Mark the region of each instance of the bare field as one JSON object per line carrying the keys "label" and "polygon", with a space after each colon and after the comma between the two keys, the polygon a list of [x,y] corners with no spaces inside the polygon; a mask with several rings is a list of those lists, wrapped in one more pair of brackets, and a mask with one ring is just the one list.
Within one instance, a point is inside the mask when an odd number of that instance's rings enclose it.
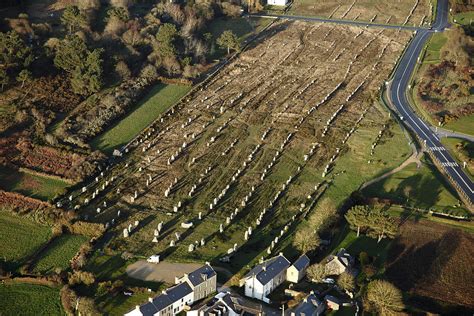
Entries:
{"label": "bare field", "polygon": [[[408,293],[441,301],[457,306],[465,306],[470,309],[474,308],[472,298],[474,294],[473,281],[472,257],[474,250],[474,239],[472,234],[443,225],[424,220],[416,221],[409,220],[401,226],[400,235],[391,247],[389,252],[386,273],[389,280]],[[432,310],[437,308],[428,304],[427,309]]]}
{"label": "bare field", "polygon": [[429,23],[431,19],[431,0],[405,0],[391,1],[369,0],[336,0],[326,1],[304,0],[295,0],[289,12],[298,15],[307,15],[325,17],[329,18],[367,21],[379,23],[392,24],[421,25],[426,22]]}
{"label": "bare field", "polygon": [[[342,171],[337,169],[338,159],[348,152],[369,154],[371,142],[375,141],[377,133],[384,133],[387,116],[374,105],[380,87],[391,71],[410,34],[393,30],[379,30],[345,27],[343,33],[339,26],[296,22],[283,22],[272,26],[256,43],[223,69],[203,87],[189,96],[155,124],[149,132],[137,141],[129,156],[88,186],[85,191],[73,194],[72,204],[80,208],[79,212],[90,220],[109,223],[116,236],[108,246],[113,250],[145,255],[160,253],[163,257],[182,262],[213,260],[231,252],[246,264],[264,250],[275,251],[278,243],[289,235],[302,217],[312,210],[317,199]],[[361,148],[350,140],[359,133],[363,129],[367,148]],[[373,167],[372,174],[385,167],[381,164]],[[129,228],[129,237],[123,238],[123,230]],[[192,222],[192,228],[182,227]]]}

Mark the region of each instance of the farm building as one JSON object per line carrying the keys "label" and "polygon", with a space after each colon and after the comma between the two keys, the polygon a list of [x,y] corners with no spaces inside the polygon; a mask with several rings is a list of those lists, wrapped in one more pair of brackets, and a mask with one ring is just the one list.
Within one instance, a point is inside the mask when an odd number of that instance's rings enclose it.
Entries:
{"label": "farm building", "polygon": [[268,0],[267,3],[268,5],[285,6],[288,4],[288,0]]}
{"label": "farm building", "polygon": [[305,275],[310,262],[309,258],[304,254],[304,255],[300,256],[288,269],[286,279],[287,277],[287,281],[294,283],[298,283]]}
{"label": "farm building", "polygon": [[241,281],[241,286],[245,284],[245,296],[258,299],[268,303],[269,301],[267,297],[273,290],[286,280],[286,272],[291,263],[280,253],[279,255],[263,262],[254,267]]}
{"label": "farm building", "polygon": [[341,248],[337,253],[335,256],[330,256],[327,263],[326,264],[326,271],[328,274],[335,275],[339,275],[343,273],[344,272],[349,272],[351,269],[354,262],[354,260],[352,256],[343,248]]}
{"label": "farm building", "polygon": [[149,298],[148,303],[138,306],[133,310],[125,314],[125,316],[170,316],[175,315],[183,311],[186,306],[190,306],[197,301],[216,291],[216,274],[212,267],[207,262],[204,266],[188,274],[186,274],[181,278],[176,278],[176,285],[166,290],[164,290],[162,294],[154,298]]}
{"label": "farm building", "polygon": [[304,299],[300,304],[290,311],[290,315],[293,316],[315,316],[322,315],[325,309],[325,305],[323,301],[320,300],[312,293]]}

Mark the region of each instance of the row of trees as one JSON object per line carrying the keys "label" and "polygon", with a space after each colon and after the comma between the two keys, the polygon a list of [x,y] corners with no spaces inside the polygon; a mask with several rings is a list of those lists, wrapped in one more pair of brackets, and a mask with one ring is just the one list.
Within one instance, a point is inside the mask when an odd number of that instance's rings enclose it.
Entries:
{"label": "row of trees", "polygon": [[397,235],[398,229],[398,225],[395,219],[389,216],[389,214],[380,207],[372,207],[364,205],[357,205],[350,209],[345,216],[346,219],[353,230],[357,231],[357,236],[359,236],[361,232],[372,238],[376,238],[379,243],[385,237],[393,238]]}

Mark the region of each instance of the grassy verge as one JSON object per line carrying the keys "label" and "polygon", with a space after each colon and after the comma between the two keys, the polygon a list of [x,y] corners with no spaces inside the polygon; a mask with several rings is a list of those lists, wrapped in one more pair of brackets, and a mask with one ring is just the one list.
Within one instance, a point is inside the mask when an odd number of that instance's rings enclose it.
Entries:
{"label": "grassy verge", "polygon": [[474,182],[474,143],[462,139],[456,138],[441,138],[442,143],[450,152],[459,164],[463,167],[463,162],[467,162],[467,167],[465,168],[466,172]]}
{"label": "grassy verge", "polygon": [[0,284],[0,295],[1,299],[0,310],[0,315],[64,315],[64,314],[59,295],[59,289],[41,285],[37,285],[22,283],[13,283],[11,284]]}
{"label": "grassy verge", "polygon": [[447,42],[447,38],[445,34],[443,33],[433,33],[428,43],[426,48],[424,57],[423,62],[425,64],[437,63],[440,62],[440,58],[441,50],[446,43]]}
{"label": "grassy verge", "polygon": [[40,255],[34,265],[33,271],[42,274],[53,272],[57,268],[64,270],[69,267],[69,262],[79,249],[81,245],[87,241],[87,237],[79,235],[68,235],[62,235],[53,240],[43,252]]}
{"label": "grassy verge", "polygon": [[473,24],[474,22],[474,11],[467,11],[469,12],[464,12],[454,15],[453,20],[456,23],[464,26]]}
{"label": "grassy verge", "polygon": [[474,115],[469,115],[448,123],[443,127],[446,129],[451,130],[469,135],[474,135]]}
{"label": "grassy verge", "polygon": [[362,190],[363,195],[369,197],[375,197],[385,199],[389,199],[399,204],[404,204],[412,207],[442,211],[457,211],[466,212],[463,208],[459,206],[459,199],[457,194],[446,181],[444,177],[428,159],[424,159],[419,169],[416,163],[412,163],[400,171],[380,181],[369,186]]}
{"label": "grassy verge", "polygon": [[40,225],[37,223],[28,219],[18,216],[4,210],[0,210],[0,259],[7,270],[14,270],[20,266],[26,259],[50,239],[51,234],[51,230],[49,227]]}
{"label": "grassy verge", "polygon": [[159,83],[155,86],[142,100],[129,115],[119,122],[109,130],[92,140],[91,145],[94,149],[102,150],[107,153],[111,153],[115,149],[125,145],[170,107],[174,104],[192,88],[188,86],[178,85],[167,85]]}
{"label": "grassy verge", "polygon": [[35,173],[31,173],[26,170],[21,170],[23,171],[16,170],[2,166],[0,166],[0,177],[2,180],[0,183],[0,188],[1,188],[7,191],[12,191],[20,193],[24,195],[46,201],[50,200],[59,195],[63,194],[70,185],[66,182],[62,180],[48,177],[45,177]]}

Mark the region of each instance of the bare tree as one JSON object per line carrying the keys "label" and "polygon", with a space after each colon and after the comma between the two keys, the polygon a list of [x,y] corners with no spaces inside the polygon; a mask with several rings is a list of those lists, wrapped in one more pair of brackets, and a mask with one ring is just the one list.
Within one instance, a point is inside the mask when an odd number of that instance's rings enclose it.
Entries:
{"label": "bare tree", "polygon": [[307,274],[311,281],[316,282],[320,282],[327,276],[325,266],[322,264],[314,264],[310,266],[309,266],[307,270]]}
{"label": "bare tree", "polygon": [[337,282],[338,286],[345,290],[350,291],[352,292],[355,288],[355,280],[353,275],[347,272],[343,272],[338,278]]}
{"label": "bare tree", "polygon": [[305,253],[314,250],[318,247],[320,243],[320,239],[314,231],[314,230],[308,227],[306,227],[296,232],[293,242],[294,246],[303,253]]}
{"label": "bare tree", "polygon": [[384,280],[374,280],[368,284],[365,300],[368,306],[375,312],[380,315],[398,315],[404,308],[401,291],[394,286],[390,283]]}

